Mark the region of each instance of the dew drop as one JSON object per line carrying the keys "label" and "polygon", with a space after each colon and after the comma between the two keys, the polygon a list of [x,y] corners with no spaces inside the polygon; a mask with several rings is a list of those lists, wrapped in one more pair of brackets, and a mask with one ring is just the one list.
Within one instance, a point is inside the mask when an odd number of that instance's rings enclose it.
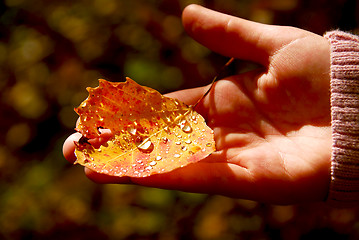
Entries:
{"label": "dew drop", "polygon": [[179,126],[183,132],[188,133],[192,132],[192,129],[189,123],[185,120],[184,120],[180,122]]}
{"label": "dew drop", "polygon": [[161,156],[157,156],[156,159],[158,161],[162,159],[162,157]]}
{"label": "dew drop", "polygon": [[175,159],[176,158],[179,158],[180,156],[180,154],[174,154]]}
{"label": "dew drop", "polygon": [[140,151],[145,153],[149,153],[153,151],[154,147],[153,143],[151,142],[149,138],[146,138],[143,142],[138,145],[137,147]]}
{"label": "dew drop", "polygon": [[151,166],[154,166],[158,163],[155,161],[153,161],[149,163]]}
{"label": "dew drop", "polygon": [[181,149],[182,151],[186,151],[187,149],[187,147],[186,146],[182,146]]}
{"label": "dew drop", "polygon": [[193,142],[189,139],[184,142],[187,144],[191,144]]}
{"label": "dew drop", "polygon": [[146,170],[152,170],[152,166],[149,166],[144,169]]}
{"label": "dew drop", "polygon": [[174,144],[179,145],[181,145],[181,143],[182,142],[178,141]]}
{"label": "dew drop", "polygon": [[133,127],[128,127],[127,130],[131,135],[136,135],[137,131],[137,129]]}

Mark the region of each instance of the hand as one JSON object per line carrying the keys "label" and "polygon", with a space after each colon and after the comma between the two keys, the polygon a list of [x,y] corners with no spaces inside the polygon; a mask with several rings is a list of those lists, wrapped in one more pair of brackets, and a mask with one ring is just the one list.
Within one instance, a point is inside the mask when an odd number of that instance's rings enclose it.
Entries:
{"label": "hand", "polygon": [[[97,183],[131,183],[146,186],[195,192],[221,194],[226,196],[279,204],[290,204],[303,202],[324,200],[327,194],[330,178],[331,137],[330,118],[330,83],[329,70],[330,52],[328,42],[321,36],[299,29],[291,27],[264,25],[223,14],[195,5],[190,5],[183,11],[183,24],[188,34],[205,46],[225,56],[248,60],[261,64],[263,67],[254,71],[226,78],[217,82],[211,91],[198,106],[196,110],[206,118],[208,124],[214,131],[217,151],[202,161],[173,171],[144,178],[114,177],[102,175],[86,169],[86,175]],[[188,104],[195,103],[209,87],[205,87],[180,91],[169,94],[170,97],[176,98]],[[74,148],[73,141],[79,138],[80,134],[74,134],[64,143],[64,155],[70,161],[74,161]]]}

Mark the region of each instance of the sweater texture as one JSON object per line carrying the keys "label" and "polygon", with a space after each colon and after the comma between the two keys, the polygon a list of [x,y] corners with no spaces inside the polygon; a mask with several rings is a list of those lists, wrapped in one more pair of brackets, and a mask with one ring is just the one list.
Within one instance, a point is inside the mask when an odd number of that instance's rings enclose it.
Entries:
{"label": "sweater texture", "polygon": [[332,135],[333,143],[332,147],[331,178],[329,193],[327,201],[330,205],[338,207],[347,207],[358,206],[359,200],[359,37],[345,32],[337,31],[332,31],[325,34],[325,38],[329,41],[331,48],[331,102],[332,124]]}

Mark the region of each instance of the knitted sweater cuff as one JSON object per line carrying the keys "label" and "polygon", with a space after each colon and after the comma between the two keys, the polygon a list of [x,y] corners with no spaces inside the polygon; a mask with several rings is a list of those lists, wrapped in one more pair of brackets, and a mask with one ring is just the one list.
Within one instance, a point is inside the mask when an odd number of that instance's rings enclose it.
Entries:
{"label": "knitted sweater cuff", "polygon": [[339,31],[333,31],[325,34],[325,37],[329,42],[331,46],[331,101],[332,123],[332,135],[333,143],[332,147],[331,180],[329,193],[327,202],[333,206],[344,207],[359,206],[359,37],[351,34]]}

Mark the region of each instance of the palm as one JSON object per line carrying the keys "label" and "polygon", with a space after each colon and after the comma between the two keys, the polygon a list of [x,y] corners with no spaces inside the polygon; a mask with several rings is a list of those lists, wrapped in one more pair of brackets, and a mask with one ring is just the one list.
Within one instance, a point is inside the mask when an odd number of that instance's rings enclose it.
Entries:
{"label": "palm", "polygon": [[[254,61],[262,65],[262,69],[231,77],[217,82],[211,91],[196,108],[206,119],[208,124],[214,131],[217,151],[202,161],[173,171],[169,173],[156,175],[144,178],[120,178],[105,176],[87,170],[87,176],[97,182],[133,183],[148,186],[196,192],[212,193],[276,203],[293,203],[303,201],[324,199],[329,182],[330,151],[331,145],[329,91],[329,46],[325,39],[317,35],[294,28],[267,26],[224,15],[196,6],[191,6],[184,11],[183,22],[188,33],[199,42],[213,50],[227,56]],[[196,102],[208,88],[196,88],[168,94],[189,104]],[[64,149],[68,159],[73,158],[71,141],[66,142]]]}
{"label": "palm", "polygon": [[[292,104],[291,111],[277,109],[277,104],[273,103],[265,104],[256,99],[244,85],[240,75],[223,81],[219,81],[211,94],[204,102],[201,112],[205,115],[210,126],[214,129],[216,142],[218,151],[205,160],[208,168],[207,172],[218,171],[220,163],[224,173],[228,170],[226,174],[221,173],[217,174],[230,177],[223,180],[232,183],[227,185],[229,188],[224,187],[214,188],[220,192],[214,192],[236,197],[249,196],[253,199],[275,202],[286,201],[298,201],[303,200],[303,193],[313,194],[327,184],[328,174],[328,160],[330,156],[330,132],[328,116],[319,111],[311,116],[306,112],[295,111],[306,103]],[[214,176],[215,183],[205,184],[213,187],[213,184],[218,184],[218,176]],[[286,102],[286,97],[276,100]],[[275,95],[281,95],[280,89]],[[312,108],[320,109],[317,105]],[[215,169],[211,170],[212,164]],[[207,192],[212,190],[206,188]]]}

